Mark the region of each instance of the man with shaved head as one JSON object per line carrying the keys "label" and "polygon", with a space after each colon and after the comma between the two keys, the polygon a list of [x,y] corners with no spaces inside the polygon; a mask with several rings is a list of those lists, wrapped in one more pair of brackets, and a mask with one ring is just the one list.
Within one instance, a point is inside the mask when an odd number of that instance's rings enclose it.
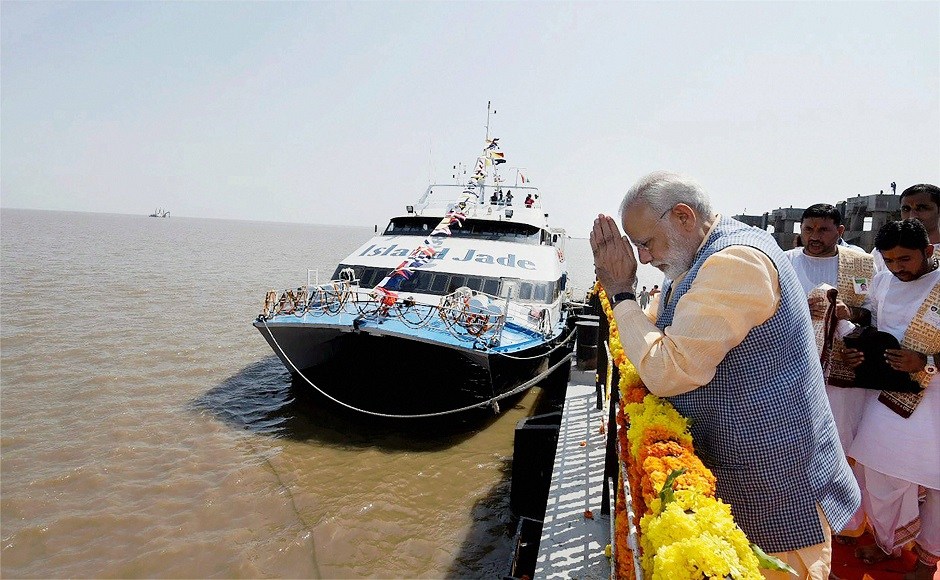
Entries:
{"label": "man with shaved head", "polygon": [[[698,455],[717,477],[717,496],[730,505],[736,520],[751,541],[786,561],[804,578],[827,579],[831,567],[831,529],[840,530],[860,504],[860,494],[841,447],[826,394],[805,294],[789,261],[768,233],[715,213],[705,190],[695,181],[674,173],[657,172],[640,179],[626,194],[619,208],[624,237],[612,217],[599,214],[590,237],[597,277],[614,303],[614,313],[624,349],[651,393],[665,398],[689,420]],[[662,270],[666,278],[654,325],[634,301],[637,261],[646,262]],[[788,577],[780,572],[764,572],[767,578]]]}

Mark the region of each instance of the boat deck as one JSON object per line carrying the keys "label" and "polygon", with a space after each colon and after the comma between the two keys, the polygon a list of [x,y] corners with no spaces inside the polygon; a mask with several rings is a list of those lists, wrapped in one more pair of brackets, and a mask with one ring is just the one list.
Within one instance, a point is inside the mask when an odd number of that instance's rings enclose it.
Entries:
{"label": "boat deck", "polygon": [[580,371],[573,369],[566,395],[536,565],[536,578],[610,578],[611,566],[604,549],[611,543],[610,517],[601,515],[601,508],[605,455],[606,434],[602,427],[606,422],[605,411],[597,409],[594,382],[595,371]]}
{"label": "boat deck", "polygon": [[[333,329],[345,332],[366,332],[372,334],[399,337],[457,348],[473,349],[475,344],[483,343],[492,338],[498,341],[493,351],[511,353],[522,351],[545,342],[545,338],[533,329],[524,327],[514,322],[508,322],[497,336],[493,331],[482,333],[479,339],[457,325],[449,326],[435,313],[430,316],[426,309],[416,309],[411,318],[405,317],[361,317],[355,308],[347,307],[336,312],[321,312],[300,314],[278,314],[267,320],[265,324],[270,327],[319,328]],[[262,323],[255,322],[255,326],[261,327]]]}

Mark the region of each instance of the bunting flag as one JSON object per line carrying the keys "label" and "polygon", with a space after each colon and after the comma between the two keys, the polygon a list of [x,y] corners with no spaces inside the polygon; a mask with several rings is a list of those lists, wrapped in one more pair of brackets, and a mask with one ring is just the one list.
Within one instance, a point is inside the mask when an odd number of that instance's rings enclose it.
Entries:
{"label": "bunting flag", "polygon": [[472,199],[474,204],[478,197],[477,193],[470,189],[465,189],[462,197],[434,229],[429,236],[424,239],[421,244],[409,254],[408,258],[400,264],[373,289],[373,295],[386,309],[396,303],[398,298],[398,291],[405,280],[409,279],[416,269],[427,263],[436,254],[436,250],[432,247],[431,236],[440,235],[451,235],[450,226],[455,224],[460,228],[467,217],[467,209],[471,203]]}
{"label": "bunting flag", "polygon": [[[373,296],[380,301],[384,312],[398,301],[398,292],[403,282],[411,277],[414,271],[430,261],[436,253],[431,241],[431,236],[451,235],[451,226],[461,227],[467,218],[467,208],[478,201],[478,196],[474,189],[464,189],[463,196],[431,232],[430,236],[425,238],[420,245],[409,254],[407,259],[400,264],[373,288]],[[498,137],[488,141],[482,155],[477,158],[474,174],[468,185],[473,186],[483,183],[486,177],[486,167],[499,165],[506,162],[505,155],[498,150]],[[494,172],[494,179],[498,184],[501,180]],[[521,173],[523,184],[527,181]]]}

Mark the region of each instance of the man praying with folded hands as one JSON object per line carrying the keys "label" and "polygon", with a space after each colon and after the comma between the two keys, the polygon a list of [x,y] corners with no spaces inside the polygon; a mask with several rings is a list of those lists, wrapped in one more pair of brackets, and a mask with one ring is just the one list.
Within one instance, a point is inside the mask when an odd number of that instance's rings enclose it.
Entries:
{"label": "man praying with folded hands", "polygon": [[[805,294],[790,263],[769,233],[715,213],[705,190],[690,178],[661,171],[640,179],[626,194],[619,208],[625,237],[612,217],[599,214],[590,237],[597,277],[611,299],[622,345],[648,389],[669,402],[689,420],[697,454],[717,478],[717,496],[731,507],[735,519],[750,540],[789,564],[805,578],[826,580],[831,566],[831,532],[841,529],[860,504],[860,492],[842,451],[827,399]],[[661,269],[666,279],[654,324],[641,310],[634,297],[637,262],[634,247],[640,261]],[[764,571],[767,578],[788,578],[784,573]]]}

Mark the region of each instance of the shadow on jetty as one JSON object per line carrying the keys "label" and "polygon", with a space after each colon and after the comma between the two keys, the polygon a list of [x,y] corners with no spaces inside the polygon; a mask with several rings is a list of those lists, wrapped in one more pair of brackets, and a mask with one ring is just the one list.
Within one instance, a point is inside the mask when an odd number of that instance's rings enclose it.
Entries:
{"label": "shadow on jetty", "polygon": [[[445,449],[459,443],[492,423],[497,417],[489,407],[452,415],[418,419],[402,419],[378,417],[353,411],[325,398],[301,378],[291,376],[275,356],[271,355],[246,367],[190,403],[198,411],[207,412],[227,425],[259,434],[305,442],[314,441],[324,444],[410,450],[429,450]],[[376,403],[374,392],[362,391],[358,395],[352,391],[347,400],[358,408],[369,409]],[[343,377],[309,377],[319,386],[327,381],[340,381]],[[515,404],[522,394],[499,402],[503,410]],[[407,378],[390,379],[386,389],[391,393],[399,380],[404,382]],[[408,410],[395,409],[405,415]]]}

